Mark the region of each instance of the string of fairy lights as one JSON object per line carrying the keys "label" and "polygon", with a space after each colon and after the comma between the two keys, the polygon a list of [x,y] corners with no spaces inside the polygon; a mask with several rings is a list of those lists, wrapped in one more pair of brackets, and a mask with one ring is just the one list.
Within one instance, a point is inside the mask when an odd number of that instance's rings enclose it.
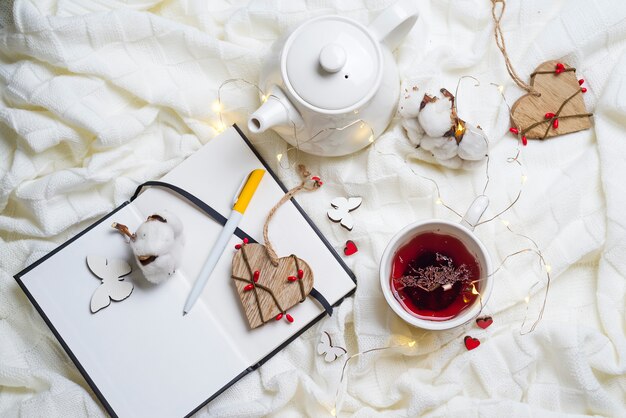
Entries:
{"label": "string of fairy lights", "polygon": [[[477,227],[493,221],[499,219],[508,232],[529,242],[531,246],[513,252],[505,256],[497,267],[487,277],[493,276],[504,268],[507,261],[514,257],[524,254],[533,254],[538,258],[540,267],[546,274],[545,289],[537,316],[528,329],[525,329],[530,315],[530,303],[532,296],[542,283],[538,280],[529,289],[524,299],[526,306],[520,329],[520,335],[525,335],[534,331],[543,317],[550,287],[551,277],[551,268],[536,241],[530,237],[514,230],[510,225],[509,221],[502,219],[503,215],[513,208],[521,198],[527,178],[521,158],[521,146],[526,145],[517,137],[517,144],[514,155],[507,157],[507,162],[517,166],[520,174],[519,190],[515,196],[508,205],[491,216],[476,223],[473,227]],[[291,121],[296,145],[288,145],[286,151],[278,152],[275,156],[279,167],[283,169],[291,169],[297,163],[299,158],[300,146],[329,131],[336,130],[341,131],[358,125],[359,129],[369,129],[371,134],[369,138],[370,143],[374,143],[374,133],[371,127],[362,119],[356,119],[343,126],[324,128],[300,143],[298,132],[295,122]],[[332,416],[337,416],[341,409],[346,388],[341,387],[346,380],[348,365],[353,360],[370,353],[398,349],[404,347],[414,348],[418,341],[410,338],[398,344],[374,348],[355,353],[346,358],[343,365],[333,407],[328,410]],[[224,81],[219,87],[217,93],[217,100],[212,104],[212,109],[218,116],[218,126],[213,128],[219,133],[227,128],[224,118],[223,88],[234,83],[242,83],[252,88],[258,93],[262,103],[268,100],[277,100],[285,109],[288,115],[288,109],[275,95],[266,95],[257,84],[241,78],[233,78]],[[437,181],[416,171],[407,156],[403,158],[394,153],[386,153],[379,151],[375,143],[372,149],[382,157],[396,158],[414,175],[433,184],[436,197],[435,203],[445,208],[460,218],[464,218],[461,213],[445,202],[439,185]],[[490,184],[490,164],[491,160],[489,152],[486,157],[485,168],[485,182],[482,192],[484,196]],[[504,95],[504,86],[493,83],[489,83],[497,88],[504,104],[508,107],[509,117],[513,118],[511,109]],[[472,293],[478,296],[481,307],[480,312],[484,308],[481,295],[476,286],[483,278],[472,282]],[[473,76],[464,76],[459,79],[455,92],[456,98],[462,80],[466,78],[475,79],[477,87],[481,83]],[[284,158],[284,154],[295,153],[292,158]],[[485,137],[480,135],[483,139],[489,143]],[[456,100],[454,106],[456,112]]]}

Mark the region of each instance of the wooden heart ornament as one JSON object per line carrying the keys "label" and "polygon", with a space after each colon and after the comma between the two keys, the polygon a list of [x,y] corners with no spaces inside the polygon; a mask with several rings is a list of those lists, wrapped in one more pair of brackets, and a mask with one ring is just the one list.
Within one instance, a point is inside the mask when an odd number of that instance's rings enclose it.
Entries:
{"label": "wooden heart ornament", "polygon": [[521,135],[524,143],[527,139],[543,139],[591,128],[590,116],[593,114],[587,112],[582,94],[588,90],[582,86],[584,80],[577,80],[576,69],[555,61],[546,61],[536,68],[535,72],[531,74],[531,81],[530,85],[534,91],[523,96],[515,102],[511,109],[512,128],[511,132]]}
{"label": "wooden heart ornament", "polygon": [[293,317],[286,312],[292,307],[305,300],[313,288],[314,282],[312,270],[307,263],[294,255],[277,259],[277,264],[273,263],[266,246],[255,243],[248,244],[246,239],[242,244],[236,246],[237,251],[233,258],[232,271],[232,278],[251,328],[256,328],[271,320],[279,320],[284,317],[288,322],[294,322]]}

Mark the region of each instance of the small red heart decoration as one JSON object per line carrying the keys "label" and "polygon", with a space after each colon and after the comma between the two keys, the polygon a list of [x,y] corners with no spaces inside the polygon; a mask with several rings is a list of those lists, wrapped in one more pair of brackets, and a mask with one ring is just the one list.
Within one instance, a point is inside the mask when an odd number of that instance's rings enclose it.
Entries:
{"label": "small red heart decoration", "polygon": [[480,317],[476,319],[476,323],[480,328],[485,329],[489,327],[493,322],[493,321],[492,317],[488,316],[483,316],[485,317]]}
{"label": "small red heart decoration", "polygon": [[347,257],[348,256],[352,255],[358,251],[358,249],[356,245],[352,240],[348,240],[344,248],[344,253]]}
{"label": "small red heart decoration", "polygon": [[478,339],[470,337],[471,336],[465,336],[464,341],[466,347],[468,351],[472,350],[476,348],[480,345],[480,341]]}

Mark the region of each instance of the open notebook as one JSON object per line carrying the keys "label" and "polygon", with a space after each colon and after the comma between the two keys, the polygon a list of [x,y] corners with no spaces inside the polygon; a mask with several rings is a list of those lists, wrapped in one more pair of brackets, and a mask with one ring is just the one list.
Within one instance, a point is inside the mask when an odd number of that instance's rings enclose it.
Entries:
{"label": "open notebook", "polygon": [[[325,315],[319,303],[310,297],[289,310],[296,322],[272,321],[256,329],[250,330],[230,275],[234,245],[242,240],[234,235],[193,310],[183,318],[182,309],[187,295],[222,226],[172,191],[149,187],[132,202],[125,203],[77,236],[15,276],[20,285],[52,330],[110,414],[122,417],[178,417],[192,414],[247,373],[255,369]],[[253,169],[264,168],[270,172],[265,175],[239,226],[246,233],[262,243],[262,227],[268,211],[285,194],[285,188],[262,160],[236,125],[219,135],[161,179],[187,190],[225,216],[229,215],[234,194],[243,178]],[[270,235],[278,256],[296,254],[309,263],[315,275],[315,287],[331,304],[336,305],[355,290],[356,283],[352,273],[298,205],[292,201],[281,207],[270,225]],[[132,231],[152,213],[165,208],[177,214],[184,223],[185,249],[182,265],[174,277],[159,285],[151,285],[143,278],[122,235],[110,227],[113,221],[128,225]],[[90,298],[100,283],[87,268],[86,258],[89,254],[127,260],[134,270],[125,278],[136,286],[130,297],[94,314],[90,312]]]}

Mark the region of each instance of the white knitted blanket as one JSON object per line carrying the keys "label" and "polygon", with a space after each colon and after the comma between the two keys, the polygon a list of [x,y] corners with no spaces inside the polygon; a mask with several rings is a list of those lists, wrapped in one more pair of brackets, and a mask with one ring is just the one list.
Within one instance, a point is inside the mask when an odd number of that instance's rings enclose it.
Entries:
{"label": "white knitted blanket", "polygon": [[[576,68],[589,90],[584,97],[594,116],[591,130],[543,141],[531,141],[521,154],[527,178],[520,201],[502,217],[515,230],[533,238],[544,253],[553,275],[544,319],[533,333],[520,336],[529,289],[539,280],[529,302],[530,323],[536,315],[547,282],[532,253],[511,259],[497,275],[494,292],[486,310],[495,323],[485,331],[472,324],[446,332],[424,332],[405,325],[387,306],[379,288],[377,263],[390,236],[409,222],[435,216],[453,220],[456,216],[437,203],[433,185],[411,170],[437,180],[444,202],[462,212],[483,188],[484,170],[467,172],[442,169],[410,157],[412,151],[397,120],[374,146],[349,157],[328,159],[286,153],[286,144],[273,133],[252,137],[264,156],[275,165],[278,152],[290,163],[303,162],[325,180],[321,191],[297,198],[339,251],[348,238],[356,242],[360,252],[346,259],[360,280],[357,295],[259,369],[236,384],[199,412],[197,416],[330,416],[338,386],[343,395],[340,416],[554,416],[568,413],[626,417],[626,53],[626,3],[622,0],[508,1],[503,27],[511,59],[524,79],[543,61],[557,58]],[[2,2],[0,14],[0,415],[31,417],[103,416],[105,411],[11,276],[127,199],[138,183],[160,177],[217,134],[218,118],[211,106],[221,82],[232,77],[255,82],[269,46],[282,33],[308,17],[334,12],[367,23],[394,0],[299,1],[115,0],[16,0]],[[465,120],[481,125],[491,140],[491,156],[488,217],[509,204],[518,192],[521,175],[516,165],[505,161],[516,152],[505,105],[492,82],[503,86],[509,104],[522,94],[509,78],[494,42],[490,0],[420,0],[421,19],[396,54],[403,81],[435,81],[453,91],[459,76],[472,75],[481,81],[480,88],[466,78],[460,89],[459,110]],[[338,385],[343,361],[328,364],[314,351],[323,329],[350,353],[415,341],[411,346],[370,353],[351,361],[343,386]],[[509,253],[532,245],[525,239],[509,233],[499,219],[477,228],[496,265]],[[242,84],[224,90],[225,120],[242,123],[259,102],[254,90]],[[354,212],[356,227],[351,233],[328,221],[325,213],[333,196],[363,196],[363,206]],[[463,345],[464,334],[481,339],[480,347],[468,352]],[[295,170],[275,168],[289,186],[296,184]]]}

